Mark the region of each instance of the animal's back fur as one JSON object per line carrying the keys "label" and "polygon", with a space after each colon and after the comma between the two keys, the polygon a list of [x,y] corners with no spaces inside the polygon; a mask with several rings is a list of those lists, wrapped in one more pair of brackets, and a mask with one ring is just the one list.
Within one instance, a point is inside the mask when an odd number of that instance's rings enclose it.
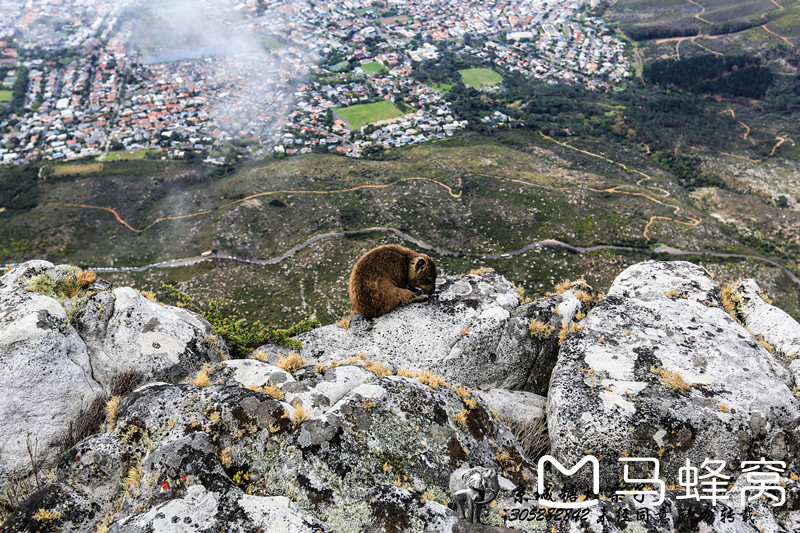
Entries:
{"label": "animal's back fur", "polygon": [[[407,288],[410,286],[421,287],[431,292],[436,278],[436,265],[430,257],[399,245],[383,245],[371,250],[358,259],[352,271],[349,282],[349,295],[354,310],[366,317],[373,318],[380,316],[403,304],[416,300],[415,294]],[[414,266],[419,260],[424,260],[424,266],[415,271]]]}

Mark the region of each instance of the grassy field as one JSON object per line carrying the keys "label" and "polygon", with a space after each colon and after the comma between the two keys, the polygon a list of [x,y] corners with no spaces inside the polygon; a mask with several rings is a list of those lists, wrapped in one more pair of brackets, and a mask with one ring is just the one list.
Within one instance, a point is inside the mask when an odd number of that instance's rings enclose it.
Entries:
{"label": "grassy field", "polygon": [[12,97],[12,91],[8,90],[0,90],[0,103],[3,103],[9,101]]}
{"label": "grassy field", "polygon": [[157,151],[155,150],[140,149],[142,150],[124,151],[110,152],[103,157],[102,161],[122,161],[140,159],[145,159],[148,153],[157,153]]}
{"label": "grassy field", "polygon": [[361,65],[361,67],[365,72],[370,73],[377,73],[385,68],[383,64],[378,61],[375,61]]}
{"label": "grassy field", "polygon": [[99,174],[103,169],[103,163],[82,163],[78,164],[67,164],[54,167],[52,176],[56,177],[67,176],[73,176]]}
{"label": "grassy field", "polygon": [[477,88],[500,85],[502,82],[502,77],[491,69],[485,68],[472,68],[459,71],[463,80],[464,84],[470,87]]}
{"label": "grassy field", "polygon": [[434,88],[443,94],[448,94],[452,88],[453,84],[447,83],[435,83],[437,84],[432,84]]}
{"label": "grassy field", "polygon": [[342,108],[338,108],[334,111],[349,125],[351,129],[356,130],[367,124],[401,116],[404,113],[394,105],[391,101],[386,100],[377,103],[363,104]]}
{"label": "grassy field", "polygon": [[282,48],[286,47],[286,43],[274,37],[267,37],[262,39],[262,43],[265,48],[273,50]]}

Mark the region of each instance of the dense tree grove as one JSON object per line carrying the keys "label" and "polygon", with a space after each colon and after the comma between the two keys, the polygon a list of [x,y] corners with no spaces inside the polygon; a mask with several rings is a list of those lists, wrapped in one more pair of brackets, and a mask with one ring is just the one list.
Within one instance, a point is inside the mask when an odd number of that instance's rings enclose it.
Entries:
{"label": "dense tree grove", "polygon": [[40,194],[37,177],[38,175],[38,167],[31,165],[18,166],[0,167],[0,207],[11,210],[20,209],[29,209],[37,206]]}
{"label": "dense tree grove", "polygon": [[657,25],[648,26],[638,25],[632,25],[623,27],[623,31],[627,36],[636,41],[640,41],[678,37],[690,37],[698,35],[699,31],[697,27],[677,27]]}
{"label": "dense tree grove", "polygon": [[773,75],[768,68],[760,66],[759,58],[745,55],[727,56],[701,55],[678,60],[661,60],[653,62],[644,68],[642,76],[646,82],[664,87],[671,86],[700,93],[709,93],[750,98],[762,98],[773,81]]}
{"label": "dense tree grove", "polygon": [[647,82],[663,86],[672,85],[686,89],[694,86],[699,82],[718,78],[735,69],[751,65],[758,65],[759,61],[756,57],[743,55],[729,56],[718,56],[709,54],[690,57],[680,60],[663,60],[655,61],[644,67],[642,74],[643,79]]}

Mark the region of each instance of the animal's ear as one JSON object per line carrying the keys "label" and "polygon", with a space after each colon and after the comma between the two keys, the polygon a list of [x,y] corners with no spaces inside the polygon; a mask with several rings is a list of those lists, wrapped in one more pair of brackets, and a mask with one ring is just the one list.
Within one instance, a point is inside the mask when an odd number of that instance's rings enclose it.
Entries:
{"label": "animal's ear", "polygon": [[425,260],[420,258],[421,259],[418,259],[414,266],[415,271],[418,272],[422,270],[426,266],[426,262]]}

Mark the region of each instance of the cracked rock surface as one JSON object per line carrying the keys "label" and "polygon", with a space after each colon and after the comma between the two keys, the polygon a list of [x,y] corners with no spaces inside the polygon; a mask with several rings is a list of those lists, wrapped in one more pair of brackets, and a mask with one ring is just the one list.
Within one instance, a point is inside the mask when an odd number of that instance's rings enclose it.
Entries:
{"label": "cracked rock surface", "polygon": [[[792,378],[788,370],[722,308],[720,289],[704,269],[689,262],[641,262],[620,273],[606,296],[581,323],[582,329],[564,340],[552,375],[547,407],[549,430],[554,456],[565,464],[572,464],[588,450],[601,458],[602,482],[607,488],[623,474],[618,457],[659,457],[662,474],[674,482],[687,459],[699,466],[706,458],[723,461],[737,470],[741,461],[764,457],[788,463],[788,471],[800,472],[800,403],[791,390]],[[583,477],[577,477],[575,483],[588,481]]]}
{"label": "cracked rock surface", "polygon": [[4,423],[0,435],[0,477],[16,472],[27,472],[31,466],[28,451],[29,442],[45,466],[53,460],[54,447],[68,432],[70,425],[93,400],[104,392],[115,376],[133,368],[146,378],[159,374],[179,378],[193,372],[202,362],[216,362],[227,349],[212,336],[211,327],[205,320],[185,310],[152,302],[130,287],[112,289],[108,283],[98,282],[75,291],[74,296],[62,300],[35,291],[31,284],[38,280],[41,286],[57,286],[73,281],[77,269],[41,261],[32,261],[22,264],[0,277],[0,362],[4,370],[0,375],[0,419]]}

